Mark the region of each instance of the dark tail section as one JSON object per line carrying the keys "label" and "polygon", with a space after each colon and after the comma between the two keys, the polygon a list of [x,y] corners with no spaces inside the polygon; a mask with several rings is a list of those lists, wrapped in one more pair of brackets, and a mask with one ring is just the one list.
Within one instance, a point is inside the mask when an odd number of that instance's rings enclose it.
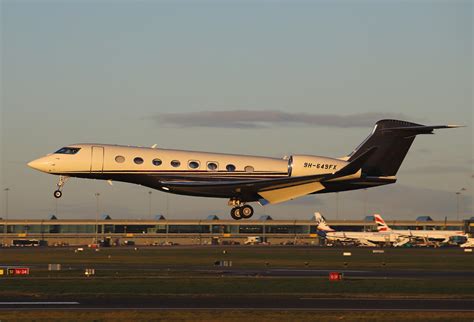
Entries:
{"label": "dark tail section", "polygon": [[379,120],[376,124],[371,134],[367,139],[362,142],[349,156],[348,162],[352,162],[369,150],[374,151],[366,161],[362,167],[362,172],[369,176],[395,176],[416,136],[420,134],[433,134],[433,129],[450,128],[460,127],[455,125],[448,125],[426,126],[409,122],[397,120]]}

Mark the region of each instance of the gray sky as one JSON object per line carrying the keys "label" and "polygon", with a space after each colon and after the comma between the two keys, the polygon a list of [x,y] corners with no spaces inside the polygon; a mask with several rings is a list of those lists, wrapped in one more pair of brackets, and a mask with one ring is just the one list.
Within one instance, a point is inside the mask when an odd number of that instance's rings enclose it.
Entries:
{"label": "gray sky", "polygon": [[[9,187],[9,215],[13,218],[43,218],[55,212],[56,202],[52,195],[58,178],[27,168],[27,162],[69,144],[81,142],[93,142],[150,146],[156,143],[159,147],[274,156],[312,154],[338,157],[348,154],[369,134],[373,121],[390,116],[427,124],[465,124],[468,128],[440,131],[434,136],[418,137],[398,173],[399,183],[382,188],[339,194],[339,218],[359,218],[366,212],[378,211],[390,219],[430,215],[435,218],[456,218],[456,191],[466,188],[459,200],[462,217],[470,217],[472,212],[473,180],[472,20],[473,6],[471,1],[387,1],[381,2],[347,1],[227,1],[3,1],[1,10],[1,188]],[[149,189],[117,182],[112,188],[106,182],[73,179],[65,186],[64,195],[57,205],[59,218],[95,218],[95,192],[101,192],[100,209],[114,218],[147,218]],[[212,213],[227,218],[229,209],[224,199],[208,199],[168,195],[154,190],[152,197],[153,214],[162,213],[171,218],[203,218]],[[277,218],[308,218],[316,209],[329,218],[336,217],[336,195],[309,196],[279,205],[256,208],[257,214],[269,214]],[[0,214],[5,212],[5,194],[2,190]]]}

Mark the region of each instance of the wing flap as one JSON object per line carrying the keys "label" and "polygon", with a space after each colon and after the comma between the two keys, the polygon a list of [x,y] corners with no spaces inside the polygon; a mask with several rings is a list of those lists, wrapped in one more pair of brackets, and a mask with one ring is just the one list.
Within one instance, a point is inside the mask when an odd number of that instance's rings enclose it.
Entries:
{"label": "wing flap", "polygon": [[270,190],[257,193],[261,196],[267,201],[272,204],[280,203],[286,201],[300,197],[321,190],[325,189],[324,185],[319,182],[314,182],[310,183],[302,184],[290,187]]}

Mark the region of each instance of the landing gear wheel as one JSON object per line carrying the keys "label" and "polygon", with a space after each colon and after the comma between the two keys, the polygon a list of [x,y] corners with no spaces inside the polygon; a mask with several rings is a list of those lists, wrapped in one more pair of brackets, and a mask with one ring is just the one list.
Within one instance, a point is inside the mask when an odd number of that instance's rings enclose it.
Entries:
{"label": "landing gear wheel", "polygon": [[242,219],[241,210],[241,208],[239,207],[236,207],[232,208],[230,213],[232,218],[235,220],[239,220]]}
{"label": "landing gear wheel", "polygon": [[240,213],[242,218],[247,219],[253,216],[254,212],[253,208],[249,205],[245,205],[240,208]]}
{"label": "landing gear wheel", "polygon": [[68,176],[64,176],[60,175],[59,177],[59,181],[57,184],[57,189],[58,190],[54,191],[54,197],[57,198],[61,198],[62,194],[62,192],[61,190],[69,178]]}

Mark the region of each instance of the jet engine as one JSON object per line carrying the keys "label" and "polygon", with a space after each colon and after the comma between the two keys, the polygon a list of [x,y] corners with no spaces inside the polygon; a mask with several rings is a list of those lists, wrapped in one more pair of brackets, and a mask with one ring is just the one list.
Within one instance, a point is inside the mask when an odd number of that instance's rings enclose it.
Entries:
{"label": "jet engine", "polygon": [[342,160],[331,158],[317,156],[311,155],[292,155],[289,159],[288,167],[290,176],[294,177],[299,176],[304,176],[322,174],[328,174],[333,173],[338,171],[348,164],[348,162]]}

